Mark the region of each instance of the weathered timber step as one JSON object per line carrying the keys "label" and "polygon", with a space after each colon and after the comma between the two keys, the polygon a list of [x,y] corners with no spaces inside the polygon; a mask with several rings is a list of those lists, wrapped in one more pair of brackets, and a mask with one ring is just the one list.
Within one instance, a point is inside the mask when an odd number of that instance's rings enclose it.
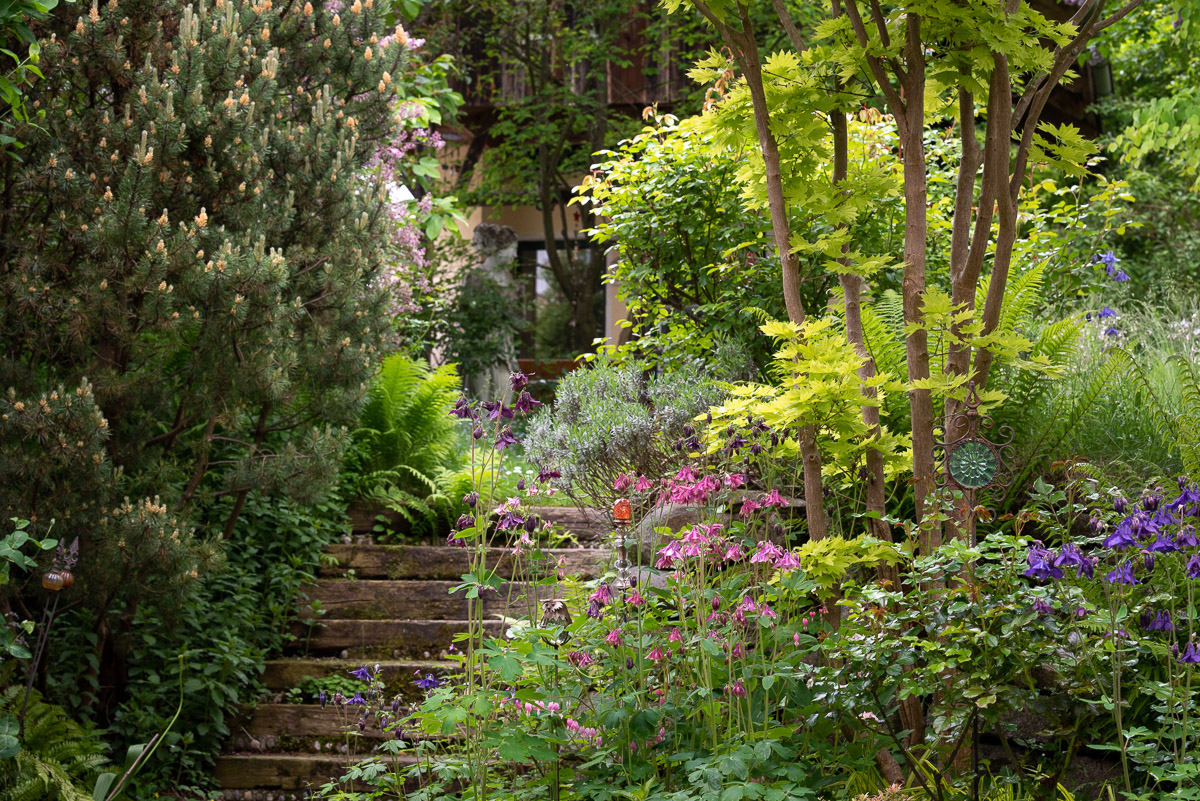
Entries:
{"label": "weathered timber step", "polygon": [[[271,790],[302,791],[309,785],[315,790],[332,779],[344,775],[349,765],[360,761],[365,757],[339,754],[224,754],[217,757],[214,774],[219,785],[226,790],[267,789]],[[386,757],[390,764],[394,759],[399,766],[409,766],[416,763],[414,756]]]}
{"label": "weathered timber step", "polygon": [[[456,634],[468,632],[469,624],[467,620],[338,620],[326,620],[307,633],[302,626],[296,628],[297,640],[288,647],[294,652],[307,651],[308,655],[337,655],[345,650],[347,659],[360,659],[364,661],[388,658],[434,658],[450,647]],[[499,620],[484,620],[485,636],[494,637],[502,636],[506,626]]]}
{"label": "weathered timber step", "polygon": [[[266,661],[262,681],[268,689],[274,691],[286,691],[298,685],[307,678],[319,679],[334,676],[348,677],[350,672],[364,666],[365,660],[344,660],[333,658],[280,658]],[[376,659],[370,662],[370,667],[378,666],[387,693],[403,695],[402,688],[412,684],[415,671],[440,677],[458,670],[457,663],[440,661]]]}
{"label": "weathered timber step", "polygon": [[[585,544],[601,539],[609,534],[612,528],[610,518],[597,510],[581,510],[573,506],[559,507],[534,507],[532,513],[563,528],[572,534],[578,542]],[[401,515],[374,504],[355,502],[347,509],[352,532],[358,535],[369,535],[373,533],[380,517],[385,518],[393,530],[402,531],[408,530]]]}
{"label": "weathered timber step", "polygon": [[[252,735],[266,750],[311,750],[312,740],[343,742],[346,731],[356,732],[355,739],[378,740],[394,738],[394,733],[382,731],[373,715],[362,729],[358,727],[363,707],[350,705],[338,706],[331,703],[323,708],[318,704],[259,704],[252,707],[242,707],[235,722],[235,742],[237,733]],[[424,739],[414,732],[406,732],[406,740]],[[412,711],[412,707],[401,707],[400,715],[407,715]],[[270,743],[263,739],[270,736]]]}
{"label": "weathered timber step", "polygon": [[[350,569],[356,578],[401,580],[406,579],[458,581],[469,571],[469,554],[465,549],[440,546],[335,544],[326,546],[325,553],[338,561],[336,566],[321,565],[317,575],[323,578],[345,577]],[[546,576],[561,568],[563,574],[588,578],[595,577],[604,569],[610,554],[604,549],[547,549],[542,552],[548,557],[542,564],[541,573]],[[487,566],[495,569],[501,578],[512,580],[515,566],[519,565],[521,570],[529,571],[533,563],[527,557],[515,558],[509,549],[490,548],[487,555]],[[540,578],[536,576],[522,575],[517,578]]]}
{"label": "weathered timber step", "polygon": [[[350,581],[343,579],[322,579],[306,590],[309,597],[319,599],[325,613],[321,619],[387,619],[460,620],[469,618],[468,602],[465,589],[452,594],[451,589],[462,585],[461,581],[382,580]],[[487,590],[480,593],[484,615],[540,613],[539,599],[561,597],[565,589],[557,584],[543,585],[507,582],[498,590]],[[301,620],[311,616],[309,607],[301,607]]]}

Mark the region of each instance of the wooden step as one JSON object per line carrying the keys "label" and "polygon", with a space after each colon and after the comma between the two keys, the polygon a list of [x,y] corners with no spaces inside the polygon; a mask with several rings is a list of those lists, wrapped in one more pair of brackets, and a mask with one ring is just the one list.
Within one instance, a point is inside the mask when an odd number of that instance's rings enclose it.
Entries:
{"label": "wooden step", "polygon": [[[344,658],[368,661],[375,659],[435,659],[454,642],[454,635],[468,631],[468,620],[328,620],[306,632],[303,627],[296,627],[297,639],[287,647],[291,653],[306,653],[310,656],[332,656],[347,652]],[[486,637],[498,637],[503,635],[506,627],[500,620],[484,621]]]}
{"label": "wooden step", "polygon": [[[223,790],[265,789],[291,791],[303,791],[309,785],[315,790],[332,779],[342,777],[350,766],[364,759],[362,755],[326,754],[275,754],[245,753],[241,754],[223,754],[217,757],[213,776]],[[395,759],[400,766],[409,766],[417,762],[413,756],[386,757],[389,762]]]}
{"label": "wooden step", "polygon": [[[382,580],[350,581],[343,579],[322,579],[306,590],[307,597],[318,599],[326,613],[320,619],[420,619],[425,620],[468,619],[470,615],[465,590],[452,593],[452,589],[462,585],[461,581]],[[541,612],[539,599],[560,598],[578,595],[583,591],[558,584],[543,585],[508,582],[500,589],[480,593],[485,617],[501,613],[512,615],[531,615],[537,620]],[[311,610],[305,604],[300,611],[301,621],[311,616]]]}
{"label": "wooden step", "polygon": [[[570,532],[579,543],[586,545],[601,540],[612,532],[612,525],[608,516],[593,509],[581,510],[574,506],[534,507],[532,513]],[[375,504],[357,501],[350,505],[347,511],[352,531],[359,535],[372,535],[380,523],[396,531],[407,531],[408,527],[400,514]]]}
{"label": "wooden step", "polygon": [[[268,689],[274,691],[285,691],[295,687],[308,678],[319,679],[334,676],[349,677],[350,672],[364,666],[364,660],[344,660],[333,658],[279,658],[266,661],[262,680]],[[411,684],[416,671],[423,675],[429,673],[439,677],[458,671],[457,663],[440,661],[379,659],[371,661],[370,668],[378,665],[386,691],[394,694],[402,692],[400,688]]]}
{"label": "wooden step", "polygon": [[[346,577],[352,569],[354,577],[365,579],[406,579],[460,581],[462,576],[469,571],[469,555],[466,549],[441,546],[334,544],[325,547],[325,554],[337,560],[337,565],[322,565],[317,574],[324,578]],[[509,549],[493,548],[488,551],[487,563],[503,579],[513,579],[514,567],[522,572],[521,578],[538,578],[555,574],[561,564],[563,575],[593,578],[603,570],[609,559],[609,552],[598,549],[547,549],[542,552],[546,558],[534,563],[527,554],[517,559]]]}

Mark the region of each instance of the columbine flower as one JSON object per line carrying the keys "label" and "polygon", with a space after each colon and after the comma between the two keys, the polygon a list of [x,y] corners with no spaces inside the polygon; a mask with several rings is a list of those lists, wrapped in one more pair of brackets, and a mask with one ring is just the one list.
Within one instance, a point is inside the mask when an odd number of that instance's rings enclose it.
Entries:
{"label": "columbine flower", "polygon": [[500,401],[483,401],[480,406],[487,412],[487,418],[492,420],[501,419],[511,419],[515,416],[512,408],[505,406]]}
{"label": "columbine flower", "polygon": [[528,391],[522,391],[514,406],[514,411],[522,413],[528,413],[543,405],[541,401],[534,400]]}
{"label": "columbine flower", "polygon": [[540,483],[545,483],[551,479],[560,478],[562,474],[558,471],[542,467],[537,476],[537,481]]}
{"label": "columbine flower", "polygon": [[479,499],[479,495],[478,492],[473,491],[463,496],[462,502],[469,508],[474,509],[476,506]]}
{"label": "columbine flower", "polygon": [[622,628],[613,628],[605,638],[606,643],[615,648],[621,646],[622,642]]}
{"label": "columbine flower", "polygon": [[782,551],[769,540],[763,540],[758,543],[755,553],[751,556],[750,561],[752,564],[759,563],[768,563],[773,565],[776,559],[782,555]]}
{"label": "columbine flower", "polygon": [[656,644],[653,649],[646,655],[648,659],[653,662],[657,662],[665,658],[662,649]]}
{"label": "columbine flower", "polygon": [[627,599],[627,603],[635,607],[639,607],[645,604],[646,602],[644,598],[637,589],[632,589]]}
{"label": "columbine flower", "polygon": [[1103,331],[1105,336],[1112,337],[1117,337],[1120,335],[1120,331],[1116,327],[1110,326]]}
{"label": "columbine flower", "polygon": [[530,374],[525,374],[519,371],[511,374],[510,379],[511,388],[514,393],[518,393],[525,389],[529,380],[534,375]]}
{"label": "columbine flower", "polygon": [[652,488],[653,484],[646,476],[639,476],[634,487],[635,492],[643,492]]}
{"label": "columbine flower", "polygon": [[418,677],[414,684],[420,689],[428,691],[436,689],[442,684],[432,673],[426,673],[422,679],[418,670],[415,674]]}
{"label": "columbine flower", "polygon": [[1040,614],[1049,614],[1053,613],[1053,607],[1043,599],[1039,597],[1034,602],[1032,605],[1032,610]]}
{"label": "columbine flower", "polygon": [[1109,536],[1103,542],[1104,547],[1114,549],[1119,551],[1129,547],[1137,546],[1137,543],[1133,535],[1133,526],[1134,516],[1131,515],[1120,522]]}
{"label": "columbine flower", "polygon": [[729,562],[736,562],[741,560],[744,556],[740,541],[734,541],[727,545],[722,555],[722,560]]}
{"label": "columbine flower", "polygon": [[675,477],[675,481],[680,482],[693,482],[697,480],[698,476],[690,465],[685,464],[677,473]]}
{"label": "columbine flower", "polygon": [[367,702],[363,697],[360,692],[355,692],[354,696],[345,701],[346,705],[365,706]]}
{"label": "columbine flower", "polygon": [[567,661],[574,666],[581,668],[585,667],[594,663],[592,656],[586,652],[576,651],[572,651],[567,654]]}
{"label": "columbine flower", "polygon": [[1131,562],[1126,562],[1108,573],[1104,580],[1110,583],[1119,583],[1133,585],[1142,584],[1134,575],[1133,566]]}
{"label": "columbine flower", "polygon": [[1112,281],[1119,282],[1125,282],[1131,279],[1123,269],[1117,268],[1114,272],[1110,270],[1110,275]]}
{"label": "columbine flower", "polygon": [[351,674],[360,680],[368,682],[373,678],[372,673],[366,665],[363,665],[358,669],[350,671]]}
{"label": "columbine flower", "polygon": [[1117,313],[1111,308],[1105,305],[1101,310],[1098,315],[1101,319],[1116,317]]}
{"label": "columbine flower", "polygon": [[761,502],[763,506],[772,506],[781,508],[788,506],[788,501],[781,497],[780,492],[776,489],[772,489],[762,500]]}
{"label": "columbine flower", "polygon": [[1186,525],[1180,530],[1175,539],[1176,544],[1181,548],[1194,548],[1200,546],[1200,540],[1197,536],[1193,525]]}
{"label": "columbine flower", "polygon": [[461,419],[474,419],[476,415],[468,398],[464,396],[460,396],[449,414],[457,417]]}
{"label": "columbine flower", "polygon": [[1171,536],[1165,532],[1160,532],[1156,540],[1145,549],[1149,552],[1160,553],[1167,553],[1179,551],[1179,547]]}
{"label": "columbine flower", "polygon": [[1187,577],[1191,579],[1200,579],[1200,553],[1192,555],[1186,564]]}
{"label": "columbine flower", "polygon": [[502,450],[507,447],[518,444],[517,440],[513,435],[511,429],[506,427],[500,431],[495,443],[496,450]]}
{"label": "columbine flower", "polygon": [[1157,613],[1152,613],[1149,609],[1143,612],[1141,618],[1141,626],[1144,631],[1174,632],[1176,628],[1172,621],[1169,611],[1161,608]]}
{"label": "columbine flower", "polygon": [[773,562],[776,569],[783,571],[798,569],[802,567],[801,563],[795,555],[790,551],[785,551]]}
{"label": "columbine flower", "polygon": [[678,643],[682,642],[683,638],[679,628],[678,627],[674,627],[668,636],[668,642],[673,643]]}
{"label": "columbine flower", "polygon": [[735,697],[743,697],[747,694],[742,680],[738,679],[728,688],[729,692]]}
{"label": "columbine flower", "polygon": [[1127,507],[1127,500],[1123,497],[1118,496],[1113,503],[1114,510],[1119,514],[1124,514]]}
{"label": "columbine flower", "polygon": [[614,490],[618,492],[626,492],[633,484],[633,479],[624,473],[620,473],[613,483]]}
{"label": "columbine flower", "polygon": [[731,489],[736,489],[744,485],[746,481],[744,474],[728,474],[724,480],[726,486]]}
{"label": "columbine flower", "polygon": [[1060,579],[1064,577],[1063,571],[1054,564],[1054,554],[1036,541],[1029,549],[1027,556],[1027,562],[1029,566],[1023,573],[1026,577],[1037,580]]}
{"label": "columbine flower", "polygon": [[742,503],[741,508],[739,513],[742,518],[747,518],[762,506],[760,503],[751,499],[745,499]]}
{"label": "columbine flower", "polygon": [[1200,664],[1200,651],[1195,642],[1188,642],[1184,649],[1180,654],[1177,661],[1182,664]]}

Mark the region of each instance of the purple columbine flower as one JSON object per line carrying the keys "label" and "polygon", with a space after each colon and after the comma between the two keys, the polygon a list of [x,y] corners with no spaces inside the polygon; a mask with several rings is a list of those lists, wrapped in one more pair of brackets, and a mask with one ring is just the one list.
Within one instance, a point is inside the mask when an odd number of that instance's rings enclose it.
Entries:
{"label": "purple columbine flower", "polygon": [[321,707],[323,710],[326,706],[328,701],[328,697],[327,693],[323,690],[319,691],[318,699]]}
{"label": "purple columbine flower", "polygon": [[1119,551],[1137,545],[1136,539],[1133,535],[1133,523],[1134,517],[1132,515],[1122,520],[1108,537],[1103,542],[1104,547],[1114,549]]}
{"label": "purple columbine flower", "polygon": [[461,419],[474,419],[476,415],[469,400],[464,396],[460,396],[449,414],[457,417]]}
{"label": "purple columbine flower", "polygon": [[525,523],[525,519],[513,509],[505,508],[497,523],[497,528],[502,530],[517,529]]}
{"label": "purple columbine flower", "polygon": [[1192,555],[1186,564],[1186,574],[1189,579],[1200,579],[1200,553]]}
{"label": "purple columbine flower", "polygon": [[514,393],[519,393],[528,385],[529,379],[534,377],[533,374],[527,374],[519,371],[511,374],[510,379],[511,388]]}
{"label": "purple columbine flower", "polygon": [[1105,581],[1109,583],[1119,583],[1133,585],[1142,584],[1135,576],[1133,566],[1131,562],[1125,562],[1107,574]]}
{"label": "purple columbine flower", "polygon": [[1200,664],[1200,651],[1195,642],[1188,642],[1183,651],[1180,653],[1177,661],[1182,664]]}
{"label": "purple columbine flower", "polygon": [[1155,565],[1156,558],[1154,553],[1147,550],[1142,552],[1144,565],[1147,572],[1153,572]]}
{"label": "purple columbine flower", "polygon": [[513,434],[510,428],[507,427],[501,430],[495,442],[495,449],[502,450],[507,447],[518,444],[518,441]]}
{"label": "purple columbine flower", "polygon": [[1120,336],[1120,331],[1116,327],[1110,326],[1103,331],[1105,336],[1112,337],[1114,338]]}
{"label": "purple columbine flower", "polygon": [[514,407],[516,412],[525,413],[530,412],[543,405],[540,401],[534,400],[528,391],[522,391]]}
{"label": "purple columbine flower", "polygon": [[1053,607],[1042,598],[1038,597],[1032,605],[1032,610],[1040,614],[1053,614]]}
{"label": "purple columbine flower", "polygon": [[355,692],[354,696],[346,700],[346,705],[365,706],[367,703],[360,692]]}
{"label": "purple columbine flower", "polygon": [[472,431],[472,435],[473,439],[477,440],[482,439],[485,433],[484,429],[480,426],[476,426]]}
{"label": "purple columbine flower", "polygon": [[432,673],[426,673],[422,679],[418,670],[416,674],[418,677],[414,683],[420,689],[428,691],[436,689],[442,684]]}
{"label": "purple columbine flower", "polygon": [[362,681],[370,682],[373,677],[373,674],[366,665],[363,665],[358,669],[350,671],[350,674]]}
{"label": "purple columbine flower", "polygon": [[446,546],[457,548],[466,548],[467,546],[465,539],[459,537],[457,531],[453,531],[448,534],[446,541]]}
{"label": "purple columbine flower", "polygon": [[1106,527],[1104,523],[1099,517],[1093,515],[1089,518],[1088,527],[1090,532],[1094,535],[1098,535],[1103,532]]}
{"label": "purple columbine flower", "polygon": [[1124,514],[1126,510],[1128,501],[1124,497],[1118,496],[1113,503],[1114,510],[1119,514]]}
{"label": "purple columbine flower", "polygon": [[559,471],[550,469],[544,467],[540,469],[536,479],[540,483],[545,483],[551,479],[561,477],[561,473]]}
{"label": "purple columbine flower", "polygon": [[1114,272],[1110,271],[1111,280],[1118,282],[1125,282],[1131,279],[1123,269],[1118,268]]}
{"label": "purple columbine flower", "polygon": [[1195,527],[1191,524],[1182,527],[1175,540],[1177,545],[1181,548],[1194,548],[1200,546],[1200,538],[1197,537]]}
{"label": "purple columbine flower", "polygon": [[1150,493],[1145,495],[1141,499],[1141,504],[1143,509],[1147,512],[1153,513],[1157,511],[1163,500],[1162,495]]}
{"label": "purple columbine flower", "polygon": [[1165,504],[1163,508],[1173,512],[1181,510],[1186,506],[1200,503],[1200,489],[1195,484],[1188,486],[1181,486],[1181,492],[1179,496],[1168,504]]}
{"label": "purple columbine flower", "polygon": [[1171,536],[1166,532],[1160,532],[1155,541],[1148,546],[1146,551],[1156,553],[1169,553],[1178,551],[1179,547]]}
{"label": "purple columbine flower", "polygon": [[487,412],[487,418],[492,420],[501,419],[512,419],[514,416],[514,410],[510,407],[504,406],[500,401],[486,401],[481,403],[481,407]]}
{"label": "purple columbine flower", "polygon": [[1027,562],[1029,566],[1023,573],[1026,577],[1037,580],[1060,579],[1064,577],[1063,571],[1054,564],[1054,554],[1039,543],[1035,542],[1029,549],[1027,553]]}
{"label": "purple columbine flower", "polygon": [[1105,305],[1098,314],[1099,318],[1103,319],[1115,317],[1117,316],[1117,313],[1111,308]]}
{"label": "purple columbine flower", "polygon": [[469,508],[474,509],[476,506],[479,499],[479,492],[473,491],[463,496],[462,502]]}

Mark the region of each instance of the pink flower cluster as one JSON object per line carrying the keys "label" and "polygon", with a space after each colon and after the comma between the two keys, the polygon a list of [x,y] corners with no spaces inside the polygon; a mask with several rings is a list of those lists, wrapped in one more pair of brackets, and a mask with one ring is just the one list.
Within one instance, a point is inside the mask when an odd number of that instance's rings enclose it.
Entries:
{"label": "pink flower cluster", "polygon": [[587,727],[581,726],[575,719],[569,718],[566,721],[566,727],[571,734],[583,741],[598,746],[602,746],[602,737],[598,729],[591,727]]}
{"label": "pink flower cluster", "polygon": [[759,542],[754,553],[750,559],[750,564],[769,564],[783,572],[800,568],[801,564],[793,552],[783,550],[770,541],[765,540]]}
{"label": "pink flower cluster", "polygon": [[632,488],[636,492],[643,492],[650,489],[655,485],[645,476],[639,475],[635,478],[625,473],[621,473],[613,483],[614,489],[619,492],[626,492]]}
{"label": "pink flower cluster", "polygon": [[658,558],[655,563],[656,568],[662,570],[674,569],[677,563],[688,558],[704,557],[714,562],[736,562],[743,558],[742,546],[739,540],[727,538],[721,535],[723,527],[720,523],[694,525],[682,535],[680,539],[672,541],[658,551]]}

